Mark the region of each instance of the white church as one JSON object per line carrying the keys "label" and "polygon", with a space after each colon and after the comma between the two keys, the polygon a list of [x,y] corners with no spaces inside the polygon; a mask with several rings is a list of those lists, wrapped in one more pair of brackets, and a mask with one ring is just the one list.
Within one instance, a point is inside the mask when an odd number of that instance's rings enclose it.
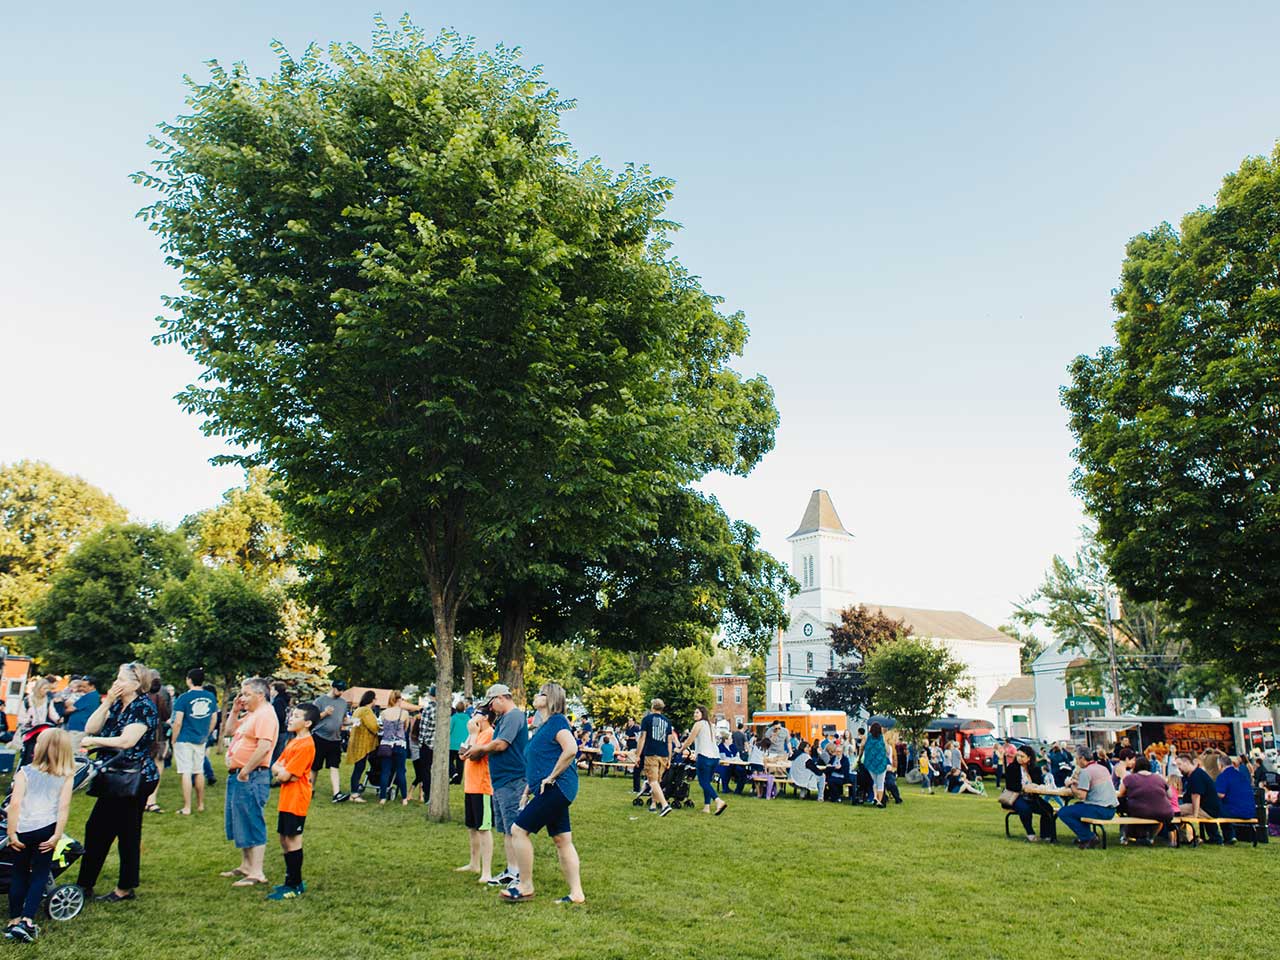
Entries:
{"label": "white church", "polygon": [[829,627],[838,622],[843,609],[861,604],[911,625],[913,635],[942,644],[969,669],[967,678],[975,689],[974,699],[951,704],[948,712],[964,718],[998,721],[997,710],[987,702],[1001,685],[1020,675],[1020,645],[1016,640],[962,612],[884,605],[856,595],[849,587],[854,539],[841,523],[827,490],[814,490],[798,528],[787,540],[792,546],[792,571],[802,590],[790,600],[790,625],[765,661],[771,709],[807,710],[807,696],[821,676],[838,663],[829,641]]}

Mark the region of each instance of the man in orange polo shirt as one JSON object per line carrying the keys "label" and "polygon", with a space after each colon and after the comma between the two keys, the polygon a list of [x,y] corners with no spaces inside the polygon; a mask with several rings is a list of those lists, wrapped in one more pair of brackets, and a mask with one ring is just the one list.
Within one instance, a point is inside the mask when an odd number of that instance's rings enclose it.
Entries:
{"label": "man in orange polo shirt", "polygon": [[242,859],[239,867],[222,873],[223,877],[235,877],[234,887],[247,887],[267,883],[263,868],[267,836],[264,809],[270,793],[270,760],[279,732],[278,719],[269,701],[270,687],[265,679],[255,677],[244,681],[230,712],[227,730],[232,739],[226,754],[228,775],[224,819],[226,835],[241,852]]}

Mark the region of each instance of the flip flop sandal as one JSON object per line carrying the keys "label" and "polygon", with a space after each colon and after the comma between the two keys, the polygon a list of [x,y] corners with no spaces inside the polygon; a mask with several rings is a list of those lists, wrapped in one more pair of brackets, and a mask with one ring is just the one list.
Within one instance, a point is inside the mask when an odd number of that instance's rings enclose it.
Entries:
{"label": "flip flop sandal", "polygon": [[535,894],[521,894],[516,886],[511,886],[500,893],[500,899],[508,903],[514,903],[526,901],[534,899]]}
{"label": "flip flop sandal", "polygon": [[724,802],[718,809],[714,811],[714,816],[719,816],[727,810],[728,804]]}
{"label": "flip flop sandal", "polygon": [[245,877],[246,875],[239,867],[234,869],[220,872],[219,877],[226,878]]}
{"label": "flip flop sandal", "polygon": [[270,882],[266,879],[257,879],[248,877],[244,877],[230,885],[233,887],[244,888],[260,885],[266,885]]}
{"label": "flip flop sandal", "polygon": [[150,804],[145,807],[145,812],[152,813],[164,813],[163,809],[157,804]]}
{"label": "flip flop sandal", "polygon": [[586,901],[573,901],[570,896],[567,895],[555,901],[555,903],[560,904],[576,906],[581,906],[585,905]]}

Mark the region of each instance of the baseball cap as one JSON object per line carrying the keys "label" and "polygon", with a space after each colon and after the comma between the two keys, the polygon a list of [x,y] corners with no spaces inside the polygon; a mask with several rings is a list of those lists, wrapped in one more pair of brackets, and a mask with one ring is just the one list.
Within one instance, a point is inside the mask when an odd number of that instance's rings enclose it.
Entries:
{"label": "baseball cap", "polygon": [[332,683],[332,687],[340,691],[347,689],[347,685],[344,681],[338,680],[334,680]]}

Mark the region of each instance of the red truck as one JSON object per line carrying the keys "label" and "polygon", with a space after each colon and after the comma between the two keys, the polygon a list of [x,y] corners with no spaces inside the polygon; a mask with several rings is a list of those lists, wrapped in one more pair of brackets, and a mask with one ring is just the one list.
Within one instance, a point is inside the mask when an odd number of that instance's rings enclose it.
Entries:
{"label": "red truck", "polygon": [[996,770],[993,755],[996,744],[994,723],[984,720],[946,716],[932,721],[926,729],[926,737],[931,744],[936,743],[944,749],[950,741],[956,740],[964,760],[967,774],[970,780],[977,780],[986,775],[995,776]]}

